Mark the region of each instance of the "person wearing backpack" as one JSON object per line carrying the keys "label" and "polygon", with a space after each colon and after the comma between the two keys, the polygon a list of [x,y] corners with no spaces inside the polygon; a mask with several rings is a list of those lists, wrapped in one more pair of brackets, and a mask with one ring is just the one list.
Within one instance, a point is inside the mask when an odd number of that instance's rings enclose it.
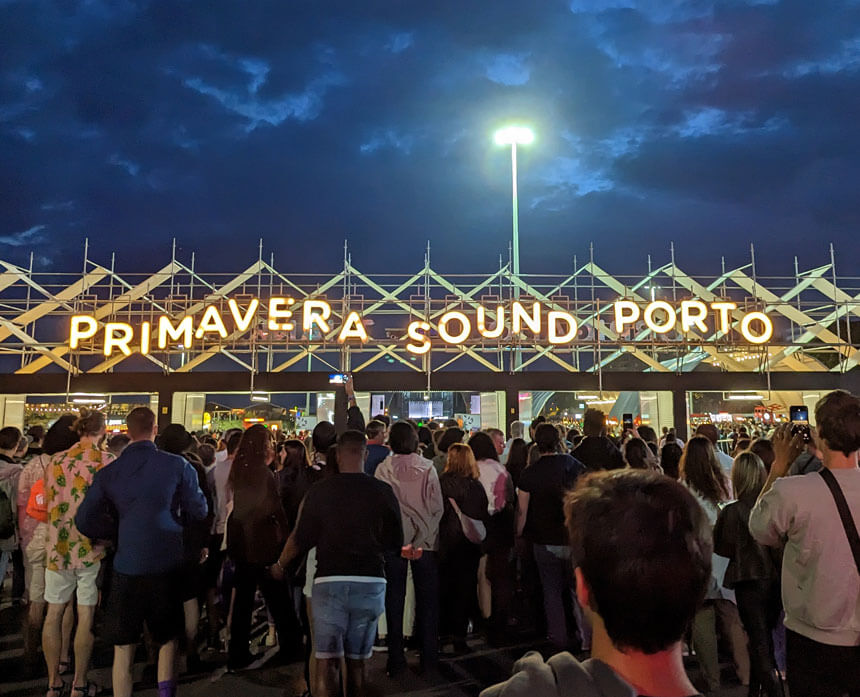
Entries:
{"label": "person wearing backpack", "polygon": [[815,407],[816,429],[809,432],[823,465],[820,471],[797,476],[785,476],[804,446],[802,433],[792,433],[788,424],[778,428],[772,439],[775,458],[762,492],[749,517],[749,531],[759,544],[775,547],[785,544],[782,568],[782,596],[785,613],[787,653],[787,682],[791,696],[816,697],[860,696],[860,537],[857,526],[860,521],[860,470],[857,463],[860,450],[860,398],[845,391],[837,390],[824,396]]}
{"label": "person wearing backpack", "polygon": [[9,426],[0,429],[0,589],[5,578],[6,573],[12,554],[19,546],[16,510],[18,479],[23,468],[15,462],[14,457],[22,436],[18,428]]}
{"label": "person wearing backpack", "polygon": [[[47,508],[44,498],[44,478],[47,467],[53,455],[71,448],[79,439],[72,427],[77,417],[71,414],[64,414],[56,420],[40,443],[40,451],[27,462],[19,476],[17,502],[20,543],[24,559],[26,591],[29,603],[24,633],[25,674],[33,674],[39,659],[38,652],[46,606],[45,599],[45,580],[47,525]],[[74,611],[70,603],[65,612],[62,623],[62,636],[59,666],[61,675],[68,672],[71,633],[74,622]],[[41,502],[38,496],[41,489]]]}

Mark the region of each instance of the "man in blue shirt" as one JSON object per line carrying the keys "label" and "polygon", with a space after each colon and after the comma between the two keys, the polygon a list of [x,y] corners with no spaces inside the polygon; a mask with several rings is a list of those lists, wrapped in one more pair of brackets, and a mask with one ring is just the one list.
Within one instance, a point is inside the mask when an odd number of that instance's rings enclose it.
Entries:
{"label": "man in blue shirt", "polygon": [[184,458],[157,450],[154,441],[157,430],[155,415],[149,408],[139,407],[132,410],[126,419],[131,442],[111,466],[97,473],[74,519],[79,530],[91,538],[116,537],[116,551],[106,608],[105,639],[114,645],[113,690],[114,697],[130,697],[133,685],[131,671],[135,649],[145,622],[155,642],[160,645],[158,663],[159,697],[174,697],[176,690],[174,662],[178,638],[184,630],[182,586],[177,576],[183,560],[183,521],[203,520],[208,513],[208,506],[194,469]]}
{"label": "man in blue shirt", "polygon": [[387,457],[391,454],[389,447],[385,445],[386,431],[386,426],[382,421],[376,420],[372,420],[366,426],[365,433],[367,440],[367,456],[364,465],[364,472],[370,476],[374,476],[377,466]]}

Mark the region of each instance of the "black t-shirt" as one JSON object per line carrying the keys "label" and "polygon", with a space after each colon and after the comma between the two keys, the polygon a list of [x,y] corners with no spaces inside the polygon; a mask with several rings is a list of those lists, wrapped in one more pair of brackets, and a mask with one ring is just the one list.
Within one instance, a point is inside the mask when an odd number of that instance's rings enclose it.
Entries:
{"label": "black t-shirt", "polygon": [[385,578],[383,552],[399,551],[403,544],[403,535],[399,504],[390,486],[386,483],[362,473],[338,473],[322,479],[308,490],[296,529],[296,541],[301,549],[317,548],[317,578],[332,576],[363,576]]}
{"label": "black t-shirt", "polygon": [[564,520],[563,502],[566,491],[573,487],[578,476],[585,472],[585,466],[569,454],[551,454],[541,456],[538,461],[523,470],[519,483],[519,489],[530,494],[529,503],[523,537],[536,544],[563,545],[569,543]]}
{"label": "black t-shirt", "polygon": [[464,515],[487,524],[489,518],[487,497],[483,485],[477,480],[449,473],[442,474],[439,478],[444,504],[444,512],[440,524],[440,556],[445,557],[459,553],[469,553],[480,554],[480,545],[470,542],[463,532],[459,517],[448,500],[453,498]]}

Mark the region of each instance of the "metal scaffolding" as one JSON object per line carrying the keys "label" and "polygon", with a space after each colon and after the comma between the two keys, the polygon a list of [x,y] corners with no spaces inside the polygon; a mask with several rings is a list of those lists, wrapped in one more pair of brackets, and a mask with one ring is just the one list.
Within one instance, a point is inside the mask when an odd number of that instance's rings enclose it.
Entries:
{"label": "metal scaffolding", "polygon": [[[264,255],[261,241],[257,260],[238,274],[201,272],[193,254],[187,262],[175,257],[154,273],[118,273],[113,259],[106,265],[91,259],[87,247],[81,272],[42,272],[0,260],[0,359],[3,373],[31,374],[64,371],[70,376],[128,371],[173,374],[204,370],[261,373],[292,371],[360,372],[364,370],[405,370],[430,375],[446,371],[598,373],[619,370],[674,374],[698,370],[769,373],[775,371],[844,373],[856,367],[860,356],[852,338],[852,323],[860,308],[860,277],[837,276],[833,251],[829,264],[801,271],[796,264],[790,276],[762,276],[756,272],[754,248],[748,264],[705,277],[689,275],[675,264],[673,250],[667,263],[652,266],[649,255],[647,273],[636,276],[613,275],[596,263],[592,252],[586,263],[575,262],[567,275],[513,274],[508,263],[489,274],[442,274],[432,268],[428,245],[423,267],[412,274],[372,274],[356,269],[345,246],[342,270],[336,274],[283,273]],[[189,349],[173,345],[146,354],[103,356],[95,338],[71,351],[67,335],[71,316],[87,313],[101,323],[124,322],[138,327],[162,314],[176,319],[200,313],[211,304],[226,314],[229,298],[246,305],[252,297],[293,296],[297,312],[307,300],[323,298],[332,305],[332,322],[340,322],[355,310],[364,319],[371,340],[362,345],[337,343],[335,329],[323,336],[301,330],[271,332],[261,316],[248,331],[234,331],[225,338],[208,336]],[[516,299],[524,302],[539,301],[547,308],[569,312],[579,320],[578,336],[570,345],[552,345],[543,337],[519,337],[506,330],[497,340],[475,336],[456,346],[434,342],[430,351],[418,357],[405,349],[408,322],[424,320],[435,330],[442,315],[454,309],[472,313],[479,305],[490,307]],[[774,318],[775,334],[767,344],[750,346],[732,332],[704,334],[692,331],[657,334],[640,322],[619,336],[612,321],[612,303],[619,299],[680,302],[686,298],[737,303],[734,319],[749,311],[762,311]]]}

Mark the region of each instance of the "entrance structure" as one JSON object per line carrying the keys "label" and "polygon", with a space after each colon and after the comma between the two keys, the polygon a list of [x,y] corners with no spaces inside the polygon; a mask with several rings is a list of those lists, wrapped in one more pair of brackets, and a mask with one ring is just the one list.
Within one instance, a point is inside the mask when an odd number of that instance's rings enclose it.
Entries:
{"label": "entrance structure", "polygon": [[852,334],[852,320],[860,308],[858,279],[837,277],[831,249],[831,263],[776,278],[757,275],[754,262],[707,277],[688,275],[671,260],[635,277],[610,274],[591,258],[565,275],[514,275],[504,263],[490,275],[440,274],[432,268],[428,249],[423,268],[410,275],[365,273],[353,266],[346,252],[339,274],[285,274],[262,256],[238,274],[203,272],[175,258],[154,273],[123,273],[85,257],[82,273],[41,272],[0,261],[0,398],[17,410],[21,394],[90,392],[157,393],[161,422],[187,406],[182,393],[329,390],[329,373],[354,373],[357,390],[473,390],[504,395],[506,422],[518,417],[521,390],[670,390],[678,428],[683,430],[687,391],[860,389],[859,353]]}

